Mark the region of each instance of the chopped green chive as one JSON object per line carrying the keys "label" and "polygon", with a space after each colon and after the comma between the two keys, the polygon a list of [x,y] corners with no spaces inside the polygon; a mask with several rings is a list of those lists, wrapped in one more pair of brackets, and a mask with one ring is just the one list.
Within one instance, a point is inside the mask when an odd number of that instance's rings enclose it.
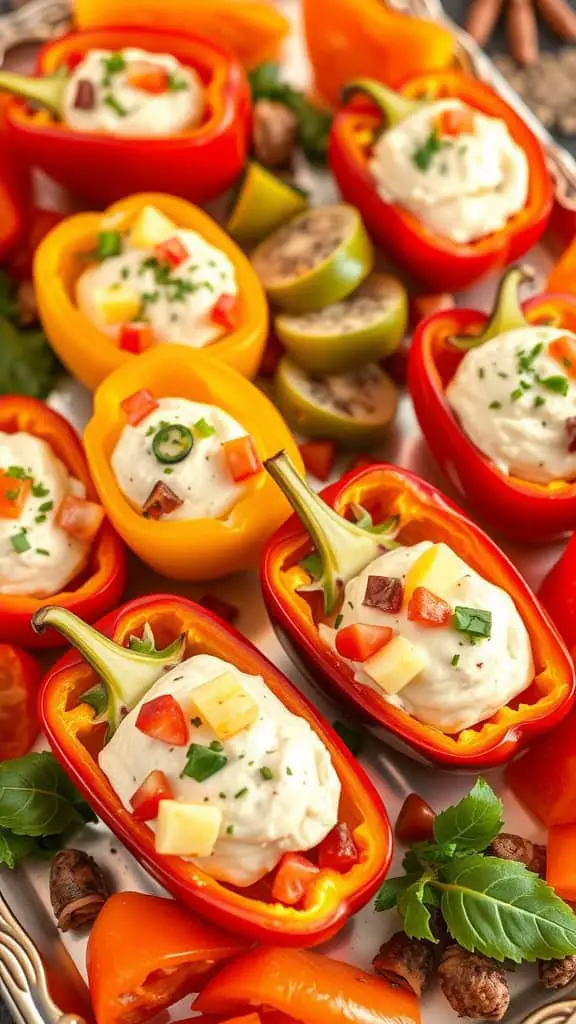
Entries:
{"label": "chopped green chive", "polygon": [[27,479],[27,474],[23,467],[19,466],[10,466],[4,471],[6,476],[17,479]]}
{"label": "chopped green chive", "polygon": [[183,78],[177,76],[175,72],[170,72],[168,75],[168,89],[171,91],[179,91],[188,89],[188,85],[187,81]]}
{"label": "chopped green chive", "polygon": [[221,799],[225,799],[227,798],[227,794],[224,792],[220,792],[219,794],[219,798]]}
{"label": "chopped green chive", "polygon": [[423,144],[423,145],[416,149],[412,155],[412,162],[422,171],[428,171],[433,158],[442,148],[442,143],[436,131],[434,129]]}
{"label": "chopped green chive", "polygon": [[232,835],[234,832],[234,826],[235,825],[231,824],[226,828],[226,834],[228,835]]}
{"label": "chopped green chive", "polygon": [[480,638],[489,638],[491,634],[492,614],[489,610],[469,608],[462,606],[456,606],[452,620],[453,627],[460,632],[467,634],[471,639]]}
{"label": "chopped green chive", "polygon": [[120,117],[125,117],[128,115],[128,111],[118,100],[113,94],[109,93],[103,98],[103,103],[115,112]]}
{"label": "chopped green chive", "polygon": [[544,387],[553,392],[566,396],[569,389],[569,382],[566,377],[558,375],[540,379],[539,383]]}
{"label": "chopped green chive", "polygon": [[200,436],[206,438],[212,436],[216,433],[216,429],[207,422],[205,418],[201,418],[194,424],[194,428]]}
{"label": "chopped green chive", "polygon": [[337,630],[340,626],[343,620],[343,616],[344,615],[340,614],[336,617],[334,624],[334,628]]}
{"label": "chopped green chive", "polygon": [[459,662],[460,658],[460,654],[456,654],[452,657],[451,661],[451,665],[453,666],[457,666]]}
{"label": "chopped green chive", "polygon": [[536,396],[534,400],[534,408],[536,408],[540,407],[545,404],[545,399],[541,396]]}
{"label": "chopped green chive", "polygon": [[49,556],[50,555],[50,551],[46,549],[40,548],[36,548],[35,551],[37,554],[45,556]]}
{"label": "chopped green chive", "polygon": [[237,799],[241,798],[247,794],[248,792],[248,787],[244,787],[238,791],[233,798]]}
{"label": "chopped green chive", "polygon": [[10,537],[10,543],[15,553],[21,554],[30,549],[31,546],[25,532],[23,531]]}
{"label": "chopped green chive", "polygon": [[44,513],[51,511],[53,509],[54,505],[53,501],[48,501],[41,504],[38,509],[39,512]]}
{"label": "chopped green chive", "polygon": [[485,375],[485,369],[482,367],[480,367],[477,372],[480,379],[484,379]]}
{"label": "chopped green chive", "polygon": [[187,762],[181,774],[181,777],[187,776],[192,778],[196,781],[201,782],[205,780],[224,768],[228,761],[227,757],[219,753],[199,744],[191,744],[187,752]]}
{"label": "chopped green chive", "polygon": [[494,401],[489,404],[489,408],[492,409],[500,409],[501,407],[501,402],[497,401]]}
{"label": "chopped green chive", "polygon": [[270,781],[274,778],[274,773],[268,766],[264,766],[259,769],[259,773],[263,780]]}
{"label": "chopped green chive", "polygon": [[99,232],[97,239],[96,254],[97,259],[102,261],[108,258],[116,256],[120,254],[122,250],[122,238],[120,232],[111,230]]}
{"label": "chopped green chive", "polygon": [[510,397],[512,402],[516,402],[517,401],[522,397],[523,393],[523,392],[522,388],[518,388],[511,392]]}
{"label": "chopped green chive", "polygon": [[46,522],[47,521],[47,517],[44,513],[39,515],[35,516],[34,521],[37,524],[42,524]]}
{"label": "chopped green chive", "polygon": [[288,776],[292,776],[293,774],[293,773],[290,767],[288,765],[286,768],[286,775]]}

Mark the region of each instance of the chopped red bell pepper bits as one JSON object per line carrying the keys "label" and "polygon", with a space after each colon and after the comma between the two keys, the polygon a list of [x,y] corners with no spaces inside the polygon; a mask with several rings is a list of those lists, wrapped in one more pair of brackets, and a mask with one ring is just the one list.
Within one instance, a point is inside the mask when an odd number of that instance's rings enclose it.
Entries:
{"label": "chopped red bell pepper bits", "polygon": [[135,426],[158,407],[159,403],[149,390],[144,388],[131,395],[122,401],[120,405],[125,414],[130,425]]}
{"label": "chopped red bell pepper bits", "polygon": [[231,477],[235,482],[239,482],[261,471],[262,466],[253,438],[249,435],[223,442],[222,446],[224,453],[227,467]]}
{"label": "chopped red bell pepper bits", "polygon": [[548,346],[548,354],[555,359],[570,377],[576,378],[576,342],[569,336],[563,336],[551,342]]}
{"label": "chopped red bell pepper bits", "polygon": [[216,301],[211,311],[211,318],[213,323],[223,327],[227,330],[232,330],[237,326],[238,318],[238,298],[236,295],[223,293]]}
{"label": "chopped red bell pepper bits", "polygon": [[105,510],[100,504],[72,495],[66,495],[61,503],[56,514],[56,522],[63,530],[76,539],[83,542],[91,542],[98,532],[105,518]]}
{"label": "chopped red bell pepper bits", "polygon": [[331,473],[334,465],[336,454],[336,446],[333,441],[328,440],[324,441],[313,441],[300,444],[299,448],[306,470],[313,475],[319,480],[323,482],[327,480]]}
{"label": "chopped red bell pepper bits", "polygon": [[163,68],[152,63],[141,62],[137,62],[130,66],[128,77],[128,83],[132,88],[152,94],[162,94],[168,90],[169,82],[169,77],[167,71]]}
{"label": "chopped red bell pepper bits", "polygon": [[319,868],[303,855],[288,852],[282,859],[275,874],[272,890],[272,898],[286,905],[291,906],[298,904],[303,898],[319,873]]}
{"label": "chopped red bell pepper bits", "polygon": [[468,109],[448,109],[443,111],[439,115],[436,122],[436,128],[439,135],[455,137],[465,133],[472,133],[474,130],[474,115],[472,111]]}
{"label": "chopped red bell pepper bits", "polygon": [[166,694],[145,703],[140,708],[135,725],[139,731],[151,737],[173,746],[184,746],[188,738],[188,729],[182,708],[172,695]]}
{"label": "chopped red bell pepper bits", "polygon": [[178,236],[174,236],[159,244],[154,249],[154,255],[159,262],[166,264],[173,268],[178,267],[189,258],[189,253],[184,244]]}
{"label": "chopped red bell pepper bits", "polygon": [[183,504],[182,499],[178,497],[172,489],[162,481],[158,481],[152,489],[143,506],[142,511],[143,516],[149,519],[158,520],[174,511]]}
{"label": "chopped red bell pepper bits", "polygon": [[152,820],[157,817],[159,805],[162,800],[173,800],[173,794],[166,775],[161,770],[153,770],[146,778],[130,799],[134,818],[139,821],[145,821]]}
{"label": "chopped red bell pepper bits", "polygon": [[27,478],[22,479],[14,477],[4,470],[0,470],[0,518],[15,519],[19,518],[30,492],[31,486],[31,480]]}
{"label": "chopped red bell pepper bits", "polygon": [[129,352],[133,354],[139,354],[147,350],[153,343],[153,333],[148,324],[124,324],[120,329],[118,337],[118,345],[121,350]]}
{"label": "chopped red bell pepper bits", "polygon": [[422,625],[434,627],[447,625],[452,615],[452,608],[448,603],[424,587],[416,587],[409,600],[407,611],[408,620],[414,621]]}
{"label": "chopped red bell pepper bits", "polygon": [[338,823],[327,835],[318,848],[318,863],[321,868],[330,868],[339,872],[346,872],[359,861],[360,855],[348,825],[344,823]]}
{"label": "chopped red bell pepper bits", "polygon": [[393,635],[392,627],[356,623],[342,628],[336,632],[335,643],[337,652],[343,657],[353,661],[364,662],[384,646],[389,643]]}

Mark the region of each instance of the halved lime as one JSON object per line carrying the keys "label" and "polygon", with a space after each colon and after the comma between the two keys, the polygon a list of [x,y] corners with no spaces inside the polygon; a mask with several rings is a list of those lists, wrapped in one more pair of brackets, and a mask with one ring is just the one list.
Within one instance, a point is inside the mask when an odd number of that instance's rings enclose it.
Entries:
{"label": "halved lime", "polygon": [[287,184],[257,163],[252,162],[248,166],[227,223],[226,228],[229,234],[240,244],[246,247],[254,246],[285,222],[308,207],[307,199],[301,191]]}

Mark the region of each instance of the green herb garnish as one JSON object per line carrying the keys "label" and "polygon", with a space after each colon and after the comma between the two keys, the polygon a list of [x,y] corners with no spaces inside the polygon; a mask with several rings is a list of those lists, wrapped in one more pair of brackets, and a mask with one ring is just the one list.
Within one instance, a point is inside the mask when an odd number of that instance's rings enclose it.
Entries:
{"label": "green herb garnish", "polygon": [[122,237],[119,231],[107,230],[98,233],[95,255],[98,260],[102,261],[108,258],[119,255],[122,251]]}
{"label": "green herb garnish", "polygon": [[460,606],[455,606],[452,622],[452,626],[458,631],[466,634],[472,638],[489,638],[491,634],[492,614],[490,610],[477,609]]}
{"label": "green herb garnish", "polygon": [[16,554],[21,554],[32,548],[23,529],[21,532],[10,537],[10,543],[12,548]]}
{"label": "green herb garnish", "polygon": [[460,660],[460,654],[457,653],[452,657],[451,661],[451,665],[453,666],[457,666]]}
{"label": "green herb garnish", "polygon": [[259,769],[259,773],[262,779],[266,781],[270,781],[274,778],[274,774],[272,770],[267,766],[263,766]]}
{"label": "green herb garnish", "polygon": [[167,77],[168,91],[178,91],[187,90],[189,87],[187,82],[184,78],[180,77],[179,78],[175,72],[169,72]]}
{"label": "green herb garnish", "polygon": [[103,103],[116,113],[120,117],[125,117],[128,115],[128,111],[113,94],[109,93],[103,99]]}
{"label": "green herb garnish", "polygon": [[523,392],[522,388],[518,388],[511,392],[510,397],[512,402],[518,401],[522,396]]}
{"label": "green herb garnish", "polygon": [[432,130],[426,140],[412,155],[412,162],[422,171],[427,172],[434,157],[441,149],[444,145],[440,139],[436,131]]}
{"label": "green herb garnish", "polygon": [[194,424],[194,428],[199,435],[204,438],[212,436],[216,433],[216,429],[207,422],[205,418],[201,418]]}
{"label": "green herb garnish", "polygon": [[298,122],[298,142],[308,160],[315,164],[325,164],[326,160],[329,134],[332,121],[331,115],[310,103],[305,94],[279,79],[279,64],[272,62],[266,62],[250,72],[249,79],[254,104],[260,99],[268,99],[283,104],[295,114]]}
{"label": "green herb garnish", "polygon": [[248,787],[243,787],[234,795],[234,799],[238,799],[243,797],[244,796],[248,793]]}
{"label": "green herb garnish", "polygon": [[548,390],[566,396],[569,389],[569,382],[567,377],[558,375],[539,379],[539,383]]}
{"label": "green herb garnish", "polygon": [[45,556],[49,556],[50,555],[50,551],[46,549],[40,548],[36,548],[35,551],[37,554]]}
{"label": "green herb garnish", "polygon": [[188,749],[186,764],[181,774],[181,777],[188,776],[198,782],[204,781],[225,767],[228,761],[226,756],[208,747],[192,743]]}
{"label": "green herb garnish", "polygon": [[501,407],[501,402],[497,401],[494,401],[489,404],[489,408],[492,409],[500,409]]}

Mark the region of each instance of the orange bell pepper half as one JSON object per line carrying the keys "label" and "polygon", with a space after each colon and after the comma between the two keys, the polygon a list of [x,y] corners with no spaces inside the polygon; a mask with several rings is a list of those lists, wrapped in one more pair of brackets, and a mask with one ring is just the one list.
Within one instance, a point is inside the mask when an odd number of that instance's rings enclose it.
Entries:
{"label": "orange bell pepper half", "polygon": [[[209,355],[230,365],[250,379],[256,375],[266,342],[268,326],[268,305],[260,282],[247,258],[223,230],[204,212],[185,200],[160,193],[143,193],[120,200],[103,213],[82,213],[66,218],[49,233],[39,246],[34,263],[34,278],[39,309],[44,328],[52,346],[71,374],[92,390],[117,367],[127,363],[134,367],[138,354],[128,348],[122,349],[113,338],[101,332],[77,307],[74,294],[77,280],[86,267],[85,254],[94,250],[99,232],[112,224],[115,230],[126,230],[145,206],[153,206],[180,227],[196,231],[208,242],[223,252],[233,264],[239,291],[235,327],[205,349]],[[190,349],[189,353],[194,359],[199,349]]]}
{"label": "orange bell pepper half", "polygon": [[575,824],[553,826],[548,833],[546,879],[561,898],[573,903],[576,901],[576,822]]}
{"label": "orange bell pepper half", "polygon": [[554,293],[559,293],[576,294],[576,234],[571,242],[564,251],[550,272],[546,284],[546,291]]}
{"label": "orange bell pepper half", "polygon": [[215,967],[245,949],[244,941],[194,917],[173,900],[134,892],[113,894],[106,902],[90,932],[86,956],[90,995],[97,1024],[140,1024],[198,989],[206,980]]}
{"label": "orange bell pepper half", "polygon": [[0,761],[23,756],[30,750],[39,730],[37,714],[37,695],[42,673],[40,665],[30,654],[10,644],[0,644]]}

